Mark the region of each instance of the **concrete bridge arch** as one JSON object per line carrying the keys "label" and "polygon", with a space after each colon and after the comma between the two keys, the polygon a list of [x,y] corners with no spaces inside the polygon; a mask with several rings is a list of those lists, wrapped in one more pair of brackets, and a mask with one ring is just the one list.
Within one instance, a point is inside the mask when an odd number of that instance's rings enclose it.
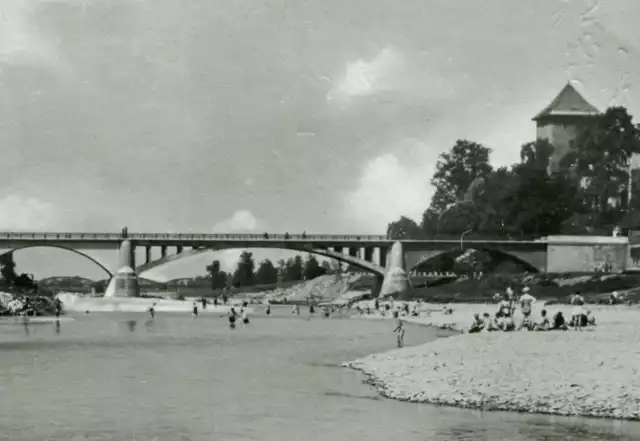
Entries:
{"label": "concrete bridge arch", "polygon": [[469,247],[463,251],[458,247],[452,246],[445,249],[420,251],[409,251],[405,253],[405,258],[407,271],[412,271],[419,266],[431,260],[448,253],[457,252],[461,253],[470,249],[486,252],[491,255],[505,257],[514,262],[523,265],[528,271],[535,272],[542,272],[546,271],[547,263],[547,250],[541,250],[519,251],[509,250],[505,250],[498,247],[481,247],[477,246]]}
{"label": "concrete bridge arch", "polygon": [[8,254],[11,254],[17,251],[33,248],[52,248],[59,249],[71,252],[89,260],[99,267],[107,274],[109,279],[113,278],[113,274],[107,266],[98,259],[82,251],[71,246],[62,245],[53,243],[36,243],[32,244],[26,244],[11,248],[4,248],[0,249],[0,256],[4,256]]}
{"label": "concrete bridge arch", "polygon": [[234,246],[193,248],[195,249],[182,250],[174,254],[168,255],[140,265],[136,265],[136,272],[140,274],[166,264],[186,258],[194,257],[203,253],[236,249],[278,249],[297,252],[304,252],[334,259],[351,265],[381,277],[385,275],[385,268],[372,262],[336,251],[325,249],[285,246],[287,245],[275,244],[272,246],[266,246],[240,247]]}

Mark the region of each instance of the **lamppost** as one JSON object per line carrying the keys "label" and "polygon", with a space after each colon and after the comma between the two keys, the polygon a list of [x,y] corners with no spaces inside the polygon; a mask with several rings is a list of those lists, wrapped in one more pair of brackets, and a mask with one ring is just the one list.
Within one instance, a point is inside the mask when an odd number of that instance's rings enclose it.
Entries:
{"label": "lamppost", "polygon": [[462,252],[464,251],[463,240],[465,235],[473,231],[474,230],[470,229],[461,234],[460,239],[460,247]]}

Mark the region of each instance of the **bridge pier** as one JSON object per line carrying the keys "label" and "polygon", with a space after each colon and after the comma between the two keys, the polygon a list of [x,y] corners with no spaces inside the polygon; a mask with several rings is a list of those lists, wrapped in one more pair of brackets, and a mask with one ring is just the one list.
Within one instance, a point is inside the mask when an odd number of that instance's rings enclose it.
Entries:
{"label": "bridge pier", "polygon": [[373,260],[374,248],[370,247],[365,247],[364,250],[364,260],[368,261],[369,262],[373,262]]}
{"label": "bridge pier", "polygon": [[167,254],[167,246],[165,245],[161,245],[161,258],[165,258]]}
{"label": "bridge pier", "polygon": [[349,247],[348,250],[348,255],[351,257],[358,257],[358,248],[354,247]]}
{"label": "bridge pier", "polygon": [[146,246],[145,249],[145,264],[147,264],[151,262],[151,246]]}
{"label": "bridge pier", "polygon": [[392,246],[388,254],[388,266],[386,266],[386,273],[383,280],[379,295],[379,297],[385,297],[392,296],[399,299],[405,299],[409,293],[410,289],[409,281],[405,271],[405,259],[403,245],[401,241],[396,241]]}
{"label": "bridge pier", "polygon": [[135,269],[135,246],[128,240],[124,240],[120,246],[120,267],[111,281],[107,290],[106,296],[125,297],[140,297],[139,281]]}
{"label": "bridge pier", "polygon": [[176,254],[179,254],[183,252],[183,245],[177,245],[176,248]]}
{"label": "bridge pier", "polygon": [[380,247],[379,250],[379,265],[384,268],[388,267],[387,266],[387,258],[389,250],[387,247]]}

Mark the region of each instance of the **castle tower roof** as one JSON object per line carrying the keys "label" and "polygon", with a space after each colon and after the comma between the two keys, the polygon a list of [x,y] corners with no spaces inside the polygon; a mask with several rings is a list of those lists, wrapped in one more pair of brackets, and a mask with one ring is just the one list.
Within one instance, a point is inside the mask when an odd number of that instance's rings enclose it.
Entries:
{"label": "castle tower roof", "polygon": [[568,82],[561,91],[548,106],[536,115],[533,119],[535,121],[552,116],[596,116],[602,114],[597,108],[591,104]]}

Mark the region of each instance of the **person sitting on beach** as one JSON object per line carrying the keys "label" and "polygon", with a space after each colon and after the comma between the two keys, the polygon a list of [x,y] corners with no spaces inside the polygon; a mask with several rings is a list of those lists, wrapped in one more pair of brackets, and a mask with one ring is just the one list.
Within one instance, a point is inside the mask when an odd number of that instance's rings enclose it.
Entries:
{"label": "person sitting on beach", "polygon": [[501,330],[498,324],[495,319],[491,317],[489,313],[485,312],[483,315],[483,330],[489,332]]}
{"label": "person sitting on beach", "polygon": [[403,347],[404,339],[404,335],[405,333],[402,320],[398,320],[398,322],[397,326],[394,330],[393,332],[397,332],[398,333],[397,338],[397,344],[398,348],[402,348]]}
{"label": "person sitting on beach", "polygon": [[528,316],[530,315],[524,316],[522,321],[516,330],[521,331],[523,330],[528,331],[533,331],[535,326],[530,316]]}
{"label": "person sitting on beach", "polygon": [[540,322],[535,324],[534,326],[534,330],[537,331],[547,331],[549,330],[551,326],[547,313],[546,309],[541,310],[541,320]]}
{"label": "person sitting on beach", "polygon": [[482,319],[480,318],[480,314],[478,313],[474,313],[474,317],[471,325],[469,328],[468,333],[476,333],[482,331],[484,327],[484,323]]}
{"label": "person sitting on beach", "polygon": [[587,325],[591,326],[595,326],[596,322],[595,317],[592,313],[590,309],[586,309]]}
{"label": "person sitting on beach", "polygon": [[567,330],[568,328],[564,317],[561,311],[559,311],[553,316],[552,325],[552,330]]}
{"label": "person sitting on beach", "polygon": [[420,316],[419,315],[419,313],[417,305],[414,305],[413,310],[412,308],[411,316],[416,317]]}

